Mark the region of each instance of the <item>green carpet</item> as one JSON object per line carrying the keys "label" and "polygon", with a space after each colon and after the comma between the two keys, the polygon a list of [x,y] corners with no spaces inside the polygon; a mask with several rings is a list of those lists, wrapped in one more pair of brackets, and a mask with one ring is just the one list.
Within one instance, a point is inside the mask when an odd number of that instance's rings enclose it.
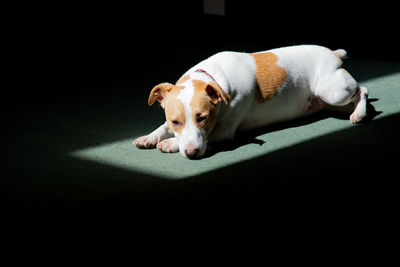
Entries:
{"label": "green carpet", "polygon": [[[148,134],[148,131],[141,131],[141,122],[135,122],[136,130],[130,138],[73,151],[70,155],[79,159],[92,161],[124,169],[169,179],[182,179],[205,173],[222,168],[229,168],[229,165],[249,160],[278,151],[290,148],[302,143],[327,135],[333,135],[345,130],[351,131],[357,127],[364,127],[367,132],[369,126],[363,125],[354,125],[349,122],[347,115],[330,113],[315,116],[265,128],[264,133],[260,133],[254,140],[245,140],[246,145],[240,140],[231,146],[219,147],[215,150],[211,149],[204,159],[196,160],[188,160],[182,157],[179,153],[169,154],[160,153],[157,149],[147,150],[139,150],[132,146],[131,142],[137,137]],[[378,67],[393,67],[385,63],[355,61],[350,64],[350,72],[355,72],[355,76],[361,76],[361,85],[369,88],[371,103],[380,114],[372,119],[377,120],[385,118],[400,112],[400,95],[399,91],[400,79],[400,73],[396,72],[381,76],[368,79],[368,75],[361,69],[363,65],[364,71]],[[157,125],[162,123],[163,115],[163,109],[157,108],[161,116],[152,123],[155,129]],[[147,112],[151,108],[147,107],[140,112]],[[145,101],[145,99],[135,99],[135,101]],[[338,135],[338,141],[342,138]],[[336,143],[325,145],[336,145]]]}
{"label": "green carpet", "polygon": [[[350,59],[345,62],[345,68],[364,86],[369,90],[371,121],[356,125],[349,123],[347,115],[332,113],[321,113],[311,117],[271,126],[239,139],[232,144],[214,147],[200,160],[190,160],[183,158],[179,153],[165,154],[155,150],[139,150],[131,144],[136,137],[147,134],[161,124],[164,118],[163,110],[156,105],[147,107],[147,94],[154,84],[166,81],[174,81],[189,67],[206,55],[185,51],[180,60],[168,70],[161,66],[155,69],[151,63],[133,67],[129,65],[109,67],[103,73],[63,85],[63,93],[47,103],[27,105],[23,108],[7,110],[1,148],[3,153],[0,184],[5,205],[11,207],[50,208],[77,210],[89,213],[93,208],[113,210],[117,207],[136,208],[165,205],[170,207],[200,205],[205,202],[219,205],[250,198],[263,198],[266,192],[287,191],[335,191],[362,190],[373,191],[391,187],[392,178],[379,175],[395,170],[396,161],[391,155],[399,150],[400,96],[400,64],[387,62]],[[191,57],[193,62],[184,60]]]}

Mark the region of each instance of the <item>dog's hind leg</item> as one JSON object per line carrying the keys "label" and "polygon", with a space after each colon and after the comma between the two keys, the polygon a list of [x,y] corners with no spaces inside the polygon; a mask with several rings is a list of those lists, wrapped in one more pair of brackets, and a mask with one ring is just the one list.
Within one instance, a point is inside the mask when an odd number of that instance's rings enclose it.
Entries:
{"label": "dog's hind leg", "polygon": [[353,123],[357,123],[363,120],[367,115],[367,102],[368,92],[366,88],[364,87],[359,87],[359,89],[355,95],[353,97],[352,102],[354,103],[354,107],[355,107],[353,112],[350,116],[350,121]]}
{"label": "dog's hind leg", "polygon": [[354,79],[345,69],[341,68],[341,69],[336,70],[333,76],[321,82],[320,83],[316,91],[316,95],[322,100],[329,105],[336,106],[345,106],[351,103],[355,104],[353,112],[350,117],[350,121],[353,123],[357,123],[367,116],[367,97],[368,93],[365,87],[360,87]]}

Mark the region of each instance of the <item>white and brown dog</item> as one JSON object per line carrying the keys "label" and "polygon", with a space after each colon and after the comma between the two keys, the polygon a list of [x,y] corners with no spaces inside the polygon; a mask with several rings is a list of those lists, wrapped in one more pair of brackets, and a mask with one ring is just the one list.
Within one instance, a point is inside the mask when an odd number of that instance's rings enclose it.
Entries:
{"label": "white and brown dog", "polygon": [[232,140],[237,130],[252,130],[272,123],[289,120],[315,113],[328,105],[341,106],[354,103],[354,110],[350,117],[350,121],[354,123],[360,122],[367,114],[367,89],[360,86],[346,70],[342,68],[342,58],[346,56],[346,51],[342,49],[334,51],[324,47],[312,45],[304,45],[280,48],[251,54],[234,52],[223,52],[216,54],[194,66],[181,77],[175,85],[168,83],[162,83],[152,88],[147,104],[152,105],[157,99],[165,110],[166,122],[150,134],[137,139],[132,143],[139,148],[152,148],[156,147],[163,152],[179,152],[184,156],[188,158],[200,157],[204,155],[208,141],[219,141]]}

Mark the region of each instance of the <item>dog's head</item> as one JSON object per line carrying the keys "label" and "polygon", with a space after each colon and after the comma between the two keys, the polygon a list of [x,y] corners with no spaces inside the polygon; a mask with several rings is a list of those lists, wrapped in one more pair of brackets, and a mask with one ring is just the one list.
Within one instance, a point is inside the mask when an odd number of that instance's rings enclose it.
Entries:
{"label": "dog's head", "polygon": [[218,103],[223,102],[228,105],[231,97],[221,88],[217,82],[206,73],[197,72],[183,76],[175,85],[168,83],[162,83],[156,86],[152,89],[147,104],[152,105],[157,100],[165,110],[166,119],[170,131],[173,132],[178,141],[180,154],[188,158],[194,158],[203,156],[206,151],[208,136],[216,124],[218,112]]}

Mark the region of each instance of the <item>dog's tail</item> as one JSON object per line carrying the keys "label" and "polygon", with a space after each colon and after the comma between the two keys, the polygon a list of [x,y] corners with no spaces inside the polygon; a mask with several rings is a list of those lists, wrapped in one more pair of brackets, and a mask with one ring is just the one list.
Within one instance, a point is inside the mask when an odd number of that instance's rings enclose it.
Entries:
{"label": "dog's tail", "polygon": [[346,59],[347,57],[348,59],[347,54],[346,50],[342,49],[338,49],[334,51],[332,51],[335,55],[341,59]]}

